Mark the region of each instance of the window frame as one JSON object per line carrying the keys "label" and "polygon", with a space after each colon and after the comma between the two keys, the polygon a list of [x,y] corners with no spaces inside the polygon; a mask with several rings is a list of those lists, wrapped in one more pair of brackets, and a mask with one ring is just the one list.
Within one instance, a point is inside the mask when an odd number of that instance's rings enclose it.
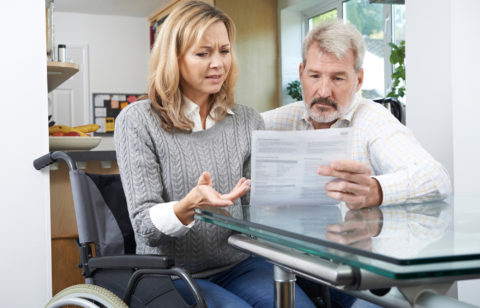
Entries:
{"label": "window frame", "polygon": [[302,41],[306,36],[309,30],[309,19],[316,16],[323,14],[335,9],[337,10],[337,18],[341,17],[338,19],[343,20],[343,4],[344,0],[327,0],[315,6],[309,8],[301,12],[303,16],[304,20],[302,27]]}

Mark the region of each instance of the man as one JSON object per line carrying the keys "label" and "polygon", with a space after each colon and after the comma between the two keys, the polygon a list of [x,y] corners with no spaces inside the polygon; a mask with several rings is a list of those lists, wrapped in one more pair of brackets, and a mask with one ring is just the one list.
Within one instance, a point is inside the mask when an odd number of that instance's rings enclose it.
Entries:
{"label": "man", "polygon": [[[318,166],[317,174],[337,178],[326,185],[327,194],[332,198],[342,201],[351,209],[355,209],[397,203],[421,202],[445,198],[451,191],[450,179],[445,169],[428,153],[422,148],[409,129],[404,126],[383,106],[372,101],[362,98],[358,92],[363,84],[364,72],[362,67],[365,50],[365,44],[362,36],[353,25],[339,22],[329,22],[320,25],[310,31],[303,43],[302,55],[303,61],[298,68],[304,101],[294,103],[263,113],[266,129],[273,130],[303,130],[353,127],[352,160],[335,161],[329,166]],[[330,297],[333,305],[339,305],[343,307],[370,307],[374,305],[342,293],[334,289],[330,289]],[[299,278],[298,282],[312,296],[312,284]]]}
{"label": "man", "polygon": [[329,22],[312,29],[304,40],[302,54],[303,62],[298,66],[304,101],[294,103],[262,113],[267,130],[302,130],[353,127],[352,160],[335,161],[329,166],[318,166],[317,174],[338,178],[326,185],[327,194],[332,198],[345,202],[350,209],[355,209],[394,203],[421,202],[445,198],[451,191],[450,179],[445,169],[424,150],[409,130],[398,121],[381,105],[365,99],[358,93],[363,83],[364,71],[362,67],[365,50],[365,44],[362,36],[353,25],[339,22]]}

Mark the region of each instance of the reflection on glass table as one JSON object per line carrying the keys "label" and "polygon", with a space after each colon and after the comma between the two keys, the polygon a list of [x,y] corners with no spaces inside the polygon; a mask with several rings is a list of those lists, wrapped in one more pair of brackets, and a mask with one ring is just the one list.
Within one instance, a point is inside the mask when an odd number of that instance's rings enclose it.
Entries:
{"label": "reflection on glass table", "polygon": [[[298,274],[319,280],[338,287],[354,290],[363,290],[390,287],[401,287],[402,294],[413,287],[428,284],[441,285],[447,289],[456,280],[480,278],[480,230],[477,226],[480,219],[480,210],[472,211],[480,198],[456,198],[454,205],[453,197],[445,201],[417,204],[394,205],[360,210],[350,210],[342,204],[327,206],[303,206],[247,205],[218,209],[209,208],[196,210],[196,219],[215,224],[237,231],[242,235],[231,235],[231,244],[248,252],[258,254]],[[279,252],[282,256],[276,259],[271,255]],[[330,273],[328,277],[321,276],[326,272]]]}

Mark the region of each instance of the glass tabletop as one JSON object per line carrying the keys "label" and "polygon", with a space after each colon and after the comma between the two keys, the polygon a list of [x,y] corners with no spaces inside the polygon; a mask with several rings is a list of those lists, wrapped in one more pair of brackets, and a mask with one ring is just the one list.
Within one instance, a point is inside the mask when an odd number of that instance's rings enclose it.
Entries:
{"label": "glass tabletop", "polygon": [[446,200],[419,204],[392,205],[358,210],[350,210],[343,204],[314,206],[236,205],[231,207],[196,209],[196,218],[271,242],[296,251],[365,269],[384,276],[399,279],[440,276],[476,275],[480,273],[480,206],[480,196],[451,197]]}

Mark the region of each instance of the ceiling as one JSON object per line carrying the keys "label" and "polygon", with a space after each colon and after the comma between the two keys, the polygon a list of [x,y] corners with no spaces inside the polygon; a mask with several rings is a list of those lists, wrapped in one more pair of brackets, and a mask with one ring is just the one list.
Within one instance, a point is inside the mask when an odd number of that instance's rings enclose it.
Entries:
{"label": "ceiling", "polygon": [[90,14],[109,15],[131,16],[140,17],[148,17],[162,7],[172,0],[54,0],[54,11],[63,12],[70,12]]}

